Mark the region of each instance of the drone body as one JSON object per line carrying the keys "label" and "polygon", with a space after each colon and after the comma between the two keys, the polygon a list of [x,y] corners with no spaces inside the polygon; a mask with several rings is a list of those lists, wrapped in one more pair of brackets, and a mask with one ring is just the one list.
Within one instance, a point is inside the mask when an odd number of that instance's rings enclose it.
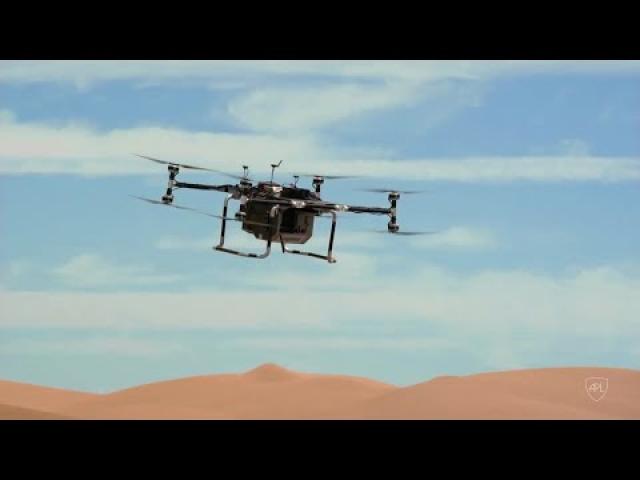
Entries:
{"label": "drone body", "polygon": [[272,205],[263,200],[289,199],[299,201],[317,200],[310,190],[278,186],[278,184],[271,184],[259,183],[257,187],[258,194],[252,198],[248,198],[240,204],[238,216],[247,220],[242,226],[243,230],[254,235],[257,239],[266,241],[270,238],[272,242],[282,239],[285,244],[304,244],[311,238],[316,214],[312,211],[299,208],[292,208],[284,209],[281,213],[280,227],[278,231],[272,230],[267,226],[260,225],[269,215]]}
{"label": "drone body", "polygon": [[[400,232],[396,215],[396,206],[401,193],[419,193],[378,189],[368,190],[388,193],[389,207],[370,207],[331,203],[320,199],[321,187],[325,179],[352,178],[347,177],[312,175],[305,175],[313,178],[312,184],[313,190],[297,187],[298,176],[294,176],[295,182],[289,185],[282,185],[273,181],[274,170],[281,164],[272,164],[271,180],[258,182],[255,186],[248,176],[248,167],[244,166],[244,175],[236,176],[205,168],[169,162],[149,157],[142,157],[168,166],[169,179],[165,195],[158,201],[140,197],[135,197],[151,203],[189,210],[222,220],[219,244],[212,248],[218,251],[251,258],[266,258],[270,254],[272,242],[280,243],[283,253],[287,253],[310,256],[334,263],[333,248],[338,212],[365,213],[389,216],[386,233],[409,235],[428,234],[434,232]],[[214,215],[189,208],[173,204],[175,190],[184,188],[222,192],[227,194],[223,204],[222,215]],[[257,239],[266,242],[266,248],[263,254],[248,253],[225,247],[225,233],[228,220],[242,222],[242,230],[253,235]],[[305,243],[312,237],[315,218],[331,216],[332,225],[326,254],[290,249],[286,245],[300,245]],[[175,180],[181,168],[214,171],[240,180],[237,184],[212,185],[182,182]],[[228,216],[229,204],[231,200],[239,201],[239,207],[233,218]]]}

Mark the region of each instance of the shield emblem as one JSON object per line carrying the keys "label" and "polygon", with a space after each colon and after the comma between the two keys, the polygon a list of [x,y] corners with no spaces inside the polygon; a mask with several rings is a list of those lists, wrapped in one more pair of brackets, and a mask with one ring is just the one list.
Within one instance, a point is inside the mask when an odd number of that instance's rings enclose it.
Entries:
{"label": "shield emblem", "polygon": [[585,379],[585,388],[588,395],[593,401],[597,402],[603,399],[607,392],[608,388],[608,379],[604,377],[589,377]]}

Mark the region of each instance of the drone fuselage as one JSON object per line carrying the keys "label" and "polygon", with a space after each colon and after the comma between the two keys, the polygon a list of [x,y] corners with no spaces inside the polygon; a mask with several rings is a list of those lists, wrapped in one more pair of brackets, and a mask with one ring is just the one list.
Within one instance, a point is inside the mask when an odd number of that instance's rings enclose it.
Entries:
{"label": "drone fuselage", "polygon": [[286,209],[279,213],[281,216],[279,229],[276,231],[262,224],[268,223],[272,205],[264,200],[276,200],[284,198],[302,201],[309,200],[320,200],[319,195],[312,191],[295,187],[282,186],[273,182],[258,183],[257,191],[241,203],[239,211],[243,221],[242,229],[246,232],[253,234],[256,239],[275,242],[282,241],[287,244],[304,244],[312,237],[313,233],[314,220],[317,212],[310,210],[292,208]]}
{"label": "drone fuselage", "polygon": [[287,244],[304,244],[311,238],[313,231],[315,213],[298,209],[289,209],[285,210],[280,213],[281,217],[279,230],[270,229],[269,227],[257,224],[267,222],[272,208],[272,205],[255,200],[248,200],[240,210],[244,210],[244,220],[242,226],[243,230],[254,235],[256,239],[275,242],[282,241]]}

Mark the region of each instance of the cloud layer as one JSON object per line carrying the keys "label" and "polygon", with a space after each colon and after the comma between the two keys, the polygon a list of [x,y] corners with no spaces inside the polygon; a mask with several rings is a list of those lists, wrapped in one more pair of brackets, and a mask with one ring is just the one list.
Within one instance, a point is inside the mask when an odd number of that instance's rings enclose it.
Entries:
{"label": "cloud layer", "polygon": [[143,357],[164,355],[184,351],[185,349],[180,343],[168,341],[135,339],[122,337],[102,336],[78,339],[52,340],[19,339],[0,344],[0,355],[12,355],[45,356],[54,354],[73,355],[105,355]]}
{"label": "cloud layer", "polygon": [[126,264],[119,264],[109,261],[98,254],[81,254],[71,258],[64,264],[54,269],[51,273],[60,280],[65,286],[80,288],[107,287],[112,286],[125,287],[174,283],[182,278],[178,275],[162,274],[155,272],[153,268],[143,266]]}
{"label": "cloud layer", "polygon": [[[532,331],[553,334],[576,334],[632,337],[640,333],[640,296],[640,276],[624,273],[612,267],[594,268],[560,276],[537,274],[514,270],[500,271],[485,271],[464,275],[433,266],[422,268],[415,273],[372,275],[374,266],[361,265],[356,273],[347,269],[332,276],[331,288],[291,288],[284,274],[268,278],[255,277],[253,283],[272,287],[269,291],[252,290],[251,302],[247,302],[247,290],[240,286],[221,291],[215,289],[181,293],[72,293],[0,291],[0,328],[41,328],[52,327],[95,328],[184,329],[251,328],[272,327],[331,330],[346,319],[355,322],[393,321],[396,326],[406,322],[420,322],[472,333],[492,331]],[[337,277],[344,276],[346,281],[360,285],[356,290],[343,290]],[[288,312],[304,312],[304,315],[283,315],[282,305],[288,305]],[[322,285],[322,276],[313,279],[313,285]]]}
{"label": "cloud layer", "polygon": [[341,84],[323,87],[289,88],[270,88],[253,90],[230,104],[229,113],[243,125],[257,131],[265,131],[302,132],[326,126],[356,115],[410,103],[417,93],[409,85],[375,85]]}
{"label": "cloud layer", "polygon": [[0,109],[0,173],[67,173],[97,175],[147,173],[151,168],[132,158],[130,153],[137,152],[176,161],[197,162],[216,168],[240,171],[243,163],[262,171],[271,163],[283,160],[290,172],[309,170],[340,174],[356,174],[424,180],[447,180],[467,182],[528,180],[533,181],[620,181],[640,179],[640,158],[594,157],[582,145],[568,144],[564,154],[552,156],[479,157],[457,158],[411,158],[377,147],[339,147],[318,137],[318,130],[344,120],[375,112],[419,103],[426,98],[447,96],[446,106],[455,110],[478,102],[477,94],[449,97],[452,85],[466,85],[475,88],[482,83],[505,75],[571,73],[640,73],[640,62],[630,61],[239,61],[0,61],[0,83],[69,82],[84,88],[100,82],[125,80],[141,86],[166,82],[178,88],[183,81],[190,87],[197,81],[218,90],[221,84],[232,91],[226,107],[228,116],[247,131],[238,134],[209,131],[189,131],[157,125],[99,131],[81,123],[47,124],[18,121],[12,112]]}
{"label": "cloud layer", "polygon": [[[240,172],[243,163],[261,169],[270,163],[284,160],[282,175],[294,171],[320,171],[339,174],[358,174],[419,180],[472,182],[485,181],[640,181],[640,158],[600,157],[584,155],[497,157],[391,159],[391,152],[374,149],[329,147],[322,145],[312,136],[301,135],[293,137],[270,134],[241,134],[198,132],[159,127],[138,127],[129,129],[100,132],[85,126],[71,124],[63,126],[17,122],[10,113],[5,111],[0,122],[0,174],[65,173],[95,175],[138,174],[154,172],[153,166],[133,156],[134,152],[155,156],[178,162],[191,162],[214,168]],[[260,165],[256,165],[256,159],[260,159]]]}
{"label": "cloud layer", "polygon": [[0,61],[0,82],[11,83],[56,82],[72,83],[80,88],[87,88],[99,82],[119,80],[139,81],[141,85],[168,82],[193,82],[210,83],[240,81],[244,84],[251,78],[288,77],[310,75],[332,78],[367,79],[420,82],[445,78],[462,78],[471,79],[490,78],[498,76],[539,73],[636,73],[640,71],[640,62],[636,61],[405,61],[373,61],[367,60],[345,61],[133,61]]}

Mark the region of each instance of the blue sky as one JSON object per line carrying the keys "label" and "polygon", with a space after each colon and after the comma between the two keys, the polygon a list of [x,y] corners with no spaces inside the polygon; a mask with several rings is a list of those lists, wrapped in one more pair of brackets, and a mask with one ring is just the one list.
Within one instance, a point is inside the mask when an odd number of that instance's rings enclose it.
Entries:
{"label": "blue sky", "polygon": [[[0,378],[101,392],[178,376],[246,370],[263,362],[276,362],[293,369],[363,375],[402,385],[441,375],[463,375],[482,371],[565,365],[640,367],[640,290],[638,202],[640,198],[640,62],[263,62],[0,62]],[[373,186],[428,189],[428,195],[403,197],[398,208],[401,229],[440,230],[439,236],[399,238],[368,233],[370,228],[385,228],[385,217],[341,216],[336,236],[335,265],[278,252],[260,262],[212,252],[219,235],[218,221],[185,212],[157,208],[129,198],[130,194],[159,198],[167,181],[164,168],[131,156],[133,152],[240,173],[244,162],[257,174],[267,174],[270,162],[284,160],[277,179],[288,182],[292,172],[309,171],[366,175],[363,179],[326,182],[323,197],[342,202],[386,206],[386,197],[357,190]],[[224,195],[178,190],[175,202],[219,213]],[[261,246],[233,225],[228,243],[258,251]],[[311,248],[324,249],[330,222],[319,220]],[[223,183],[226,178],[183,171],[180,178]]]}

